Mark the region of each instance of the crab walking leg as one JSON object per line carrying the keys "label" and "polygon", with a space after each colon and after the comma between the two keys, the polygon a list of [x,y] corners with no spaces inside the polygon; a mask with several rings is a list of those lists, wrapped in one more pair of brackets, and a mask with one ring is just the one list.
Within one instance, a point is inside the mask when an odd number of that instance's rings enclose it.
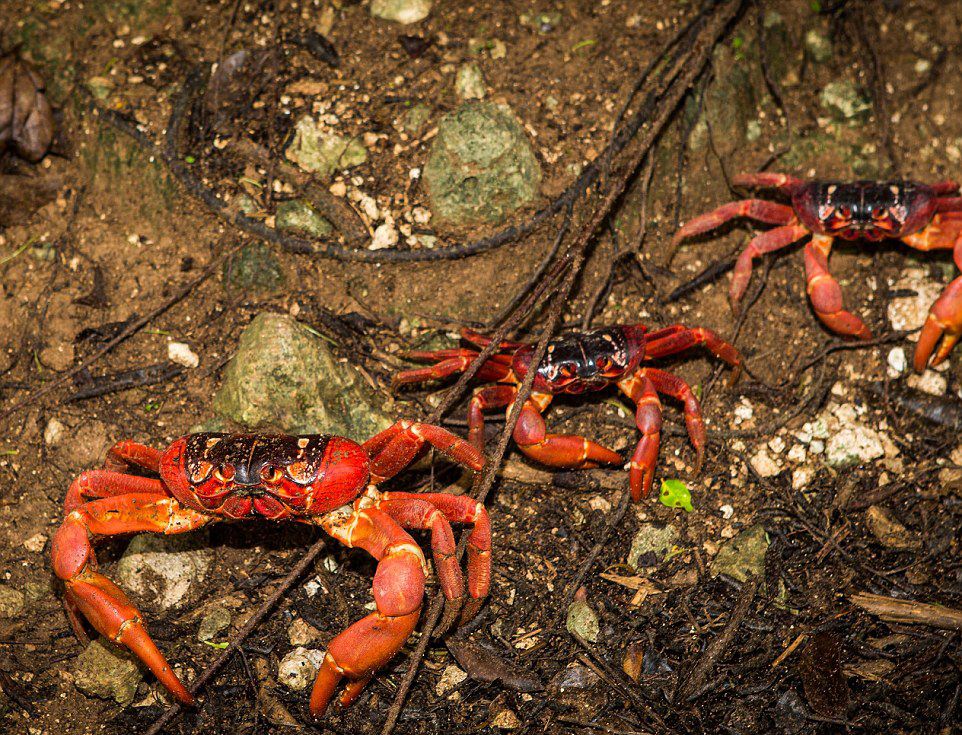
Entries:
{"label": "crab walking leg", "polygon": [[120,534],[148,531],[169,534],[184,532],[198,528],[213,520],[211,516],[184,508],[174,499],[162,494],[148,493],[120,495],[91,501],[69,513],[55,535],[52,545],[53,571],[65,582],[68,613],[76,630],[79,625],[76,615],[81,612],[95,629],[106,637],[129,648],[144,662],[162,684],[183,704],[192,705],[193,698],[176,676],[164,657],[150,637],[143,623],[142,615],[117,585],[97,571],[97,562],[92,543],[99,538]]}
{"label": "crab walking leg", "polygon": [[473,393],[468,410],[468,442],[479,450],[484,450],[484,421],[483,410],[491,408],[501,408],[509,405],[514,401],[518,391],[515,385],[496,385],[478,389]]}
{"label": "crab walking leg", "polygon": [[727,203],[707,213],[697,216],[681,227],[672,239],[671,252],[673,252],[684,239],[713,230],[728,221],[740,217],[745,217],[768,224],[787,225],[797,222],[792,207],[761,199],[749,199]]}
{"label": "crab walking leg", "polygon": [[[913,365],[917,372],[923,372],[940,338],[942,342],[932,361],[933,366],[943,362],[962,335],[962,277],[957,277],[944,290],[931,307],[916,347]],[[952,248],[955,265],[962,271],[962,213],[951,211],[934,217],[932,223],[921,231],[901,238],[907,245],[920,250],[943,249]],[[962,207],[962,200],[952,198],[949,202],[958,202]]]}
{"label": "crab walking leg", "polygon": [[621,455],[580,435],[546,433],[546,425],[541,413],[550,405],[553,395],[533,391],[523,406],[512,436],[521,451],[530,458],[550,466],[571,469],[584,469],[596,467],[600,464],[622,463]]}
{"label": "crab walking leg", "polygon": [[[396,374],[392,381],[392,386],[445,378],[454,374],[464,372],[480,353],[465,348],[444,350],[430,352],[405,352],[404,357],[414,360],[440,360],[435,365],[403,371]],[[499,381],[511,376],[510,355],[492,355],[479,369],[476,379],[486,381]]]}
{"label": "crab walking leg", "polygon": [[664,328],[648,334],[645,350],[646,357],[655,358],[677,353],[698,345],[702,345],[717,357],[723,360],[733,368],[728,385],[733,385],[739,376],[742,368],[742,358],[736,348],[709,329],[700,327],[689,328],[679,324]]}
{"label": "crab walking leg", "polygon": [[378,506],[404,528],[431,529],[432,553],[441,589],[447,602],[444,617],[436,630],[439,635],[453,623],[464,601],[464,585],[463,576],[455,555],[456,549],[450,522],[475,524],[469,535],[467,549],[468,591],[471,598],[462,615],[463,623],[473,618],[489,591],[491,574],[490,566],[491,540],[490,522],[486,509],[470,497],[431,493],[385,492]]}
{"label": "crab walking leg", "polygon": [[409,465],[426,443],[430,444],[455,462],[475,470],[480,470],[483,466],[484,458],[480,451],[461,438],[437,426],[416,422],[400,421],[371,438],[362,445],[370,457],[370,470],[372,478],[375,482],[380,482],[393,476]]}
{"label": "crab walking leg", "polygon": [[156,449],[130,440],[120,440],[108,451],[104,465],[105,469],[120,470],[125,470],[132,464],[148,469],[154,472],[159,472],[163,450]]}
{"label": "crab walking leg", "polygon": [[809,234],[809,230],[801,224],[794,223],[767,231],[753,238],[741,253],[736,261],[729,289],[729,297],[732,308],[736,309],[748,286],[752,272],[752,264],[755,257],[776,251],[788,246]]}
{"label": "crab walking leg", "polygon": [[618,382],[619,389],[636,404],[635,423],[642,435],[637,444],[630,462],[629,481],[632,500],[636,502],[649,495],[660,446],[660,432],[662,424],[662,408],[654,385],[647,375],[649,369],[641,369],[626,379]]}
{"label": "crab walking leg", "polygon": [[804,254],[808,293],[813,309],[820,320],[832,331],[843,336],[866,340],[871,339],[871,333],[859,317],[844,309],[841,289],[837,281],[830,273],[828,267],[828,260],[833,240],[832,236],[815,234],[805,248]]}
{"label": "crab walking leg", "polygon": [[689,385],[682,379],[670,373],[649,367],[645,372],[659,394],[668,395],[682,402],[686,426],[690,440],[696,451],[696,459],[694,474],[698,475],[701,470],[706,440],[706,431],[700,405]]}
{"label": "crab walking leg", "polygon": [[803,185],[805,181],[788,175],[774,172],[758,172],[756,173],[740,174],[733,177],[731,182],[734,187],[753,188],[776,188],[790,195],[799,187]]}
{"label": "crab walking leg", "polygon": [[379,561],[372,585],[376,611],[351,625],[331,641],[313,687],[310,702],[310,711],[315,718],[323,715],[340,680],[345,676],[350,680],[339,700],[342,705],[348,705],[359,695],[374,673],[394,656],[411,634],[418,620],[424,592],[426,565],[422,551],[410,536],[386,513],[374,507],[357,509],[349,515],[332,515],[321,518],[318,523],[333,537],[348,546],[365,550]]}
{"label": "crab walking leg", "polygon": [[940,338],[942,342],[932,360],[932,366],[938,365],[947,358],[952,349],[962,336],[962,276],[954,279],[943,291],[937,300],[933,303],[921,332],[915,353],[913,366],[916,372],[923,372]]}
{"label": "crab walking leg", "polygon": [[160,479],[142,477],[109,470],[91,470],[81,473],[70,485],[64,503],[64,514],[68,515],[88,501],[101,498],[132,494],[152,494],[168,496]]}

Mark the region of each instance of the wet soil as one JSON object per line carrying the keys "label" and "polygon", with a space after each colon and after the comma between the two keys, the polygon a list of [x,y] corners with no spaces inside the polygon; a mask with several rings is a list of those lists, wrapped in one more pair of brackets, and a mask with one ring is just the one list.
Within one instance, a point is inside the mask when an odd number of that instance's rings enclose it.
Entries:
{"label": "wet soil", "polygon": [[[704,466],[697,478],[679,406],[668,399],[658,475],[687,481],[695,510],[625,503],[626,472],[606,469],[551,475],[512,449],[488,502],[496,535],[492,600],[466,633],[504,661],[493,682],[474,672],[451,692],[438,687],[454,660],[441,641],[430,646],[394,732],[667,733],[959,732],[959,627],[882,620],[852,602],[860,592],[962,609],[959,397],[962,357],[951,356],[936,397],[919,398],[906,373],[889,375],[893,348],[911,355],[913,337],[893,332],[886,311],[910,265],[938,290],[955,275],[948,252],[918,253],[896,242],[847,244],[831,257],[848,306],[878,337],[868,344],[842,342],[822,328],[808,305],[800,245],[757,261],[742,322],[731,314],[724,273],[672,299],[674,289],[744,248],[750,227],[739,223],[690,242],[670,258],[670,238],[681,222],[735,198],[725,178],[764,166],[801,177],[939,180],[960,176],[962,121],[958,115],[962,4],[937,0],[804,3],[748,2],[724,35],[708,68],[670,120],[650,158],[651,186],[639,175],[597,237],[562,318],[566,329],[620,323],[703,325],[734,341],[746,360],[746,375],[728,391],[723,368],[699,352],[660,362],[699,392],[710,433]],[[454,73],[466,61],[480,64],[490,99],[510,105],[526,130],[544,171],[540,199],[501,226],[525,224],[601,154],[637,79],[672,36],[697,14],[696,3],[556,2],[544,7],[510,2],[438,3],[427,20],[408,27],[369,18],[367,3],[2,2],[1,46],[19,46],[44,76],[59,116],[56,149],[35,168],[5,157],[5,171],[66,179],[56,200],[0,230],[0,571],[24,602],[0,615],[1,728],[14,734],[145,732],[163,711],[164,695],[149,676],[130,707],[83,695],[74,685],[73,662],[82,649],[67,622],[48,558],[69,483],[122,437],[161,447],[212,416],[211,400],[243,327],[264,310],[293,314],[333,342],[338,354],[362,367],[400,417],[429,414],[435,388],[390,391],[398,354],[465,325],[481,328],[522,289],[553,244],[560,217],[480,256],[426,263],[360,263],[272,249],[286,284],[276,292],[232,286],[223,258],[252,236],[224,222],[184,188],[151,150],[91,109],[111,110],[160,145],[175,100],[192,71],[241,49],[266,49],[262,67],[234,95],[220,121],[196,105],[185,113],[180,148],[196,181],[227,198],[246,190],[269,225],[276,201],[294,195],[289,183],[231,153],[230,140],[245,136],[280,158],[297,115],[311,111],[343,135],[364,137],[367,163],[322,183],[363,190],[399,222],[428,201],[412,170],[423,166],[439,116],[457,107]],[[373,562],[332,542],[324,556],[337,568],[337,595],[309,596],[301,581],[203,693],[201,706],[170,723],[165,732],[273,733],[279,725],[327,733],[380,732],[414,643],[382,670],[354,706],[312,723],[305,692],[291,692],[274,679],[293,618],[308,620],[328,641],[368,604]],[[160,647],[190,680],[219,654],[195,637],[200,609],[229,601],[237,626],[253,612],[316,537],[308,528],[266,525],[218,525],[210,535],[217,562],[189,606],[166,611],[138,598]],[[547,416],[552,429],[589,435],[622,452],[637,441],[630,410],[614,392],[555,402]],[[886,438],[881,457],[831,468],[812,449],[811,425],[820,416],[839,416]],[[74,391],[109,374],[166,363],[170,341],[188,343],[201,364],[157,383],[72,402]],[[766,530],[767,547],[756,583],[711,572],[723,544],[757,523]],[[669,524],[679,535],[666,559],[650,555],[635,569],[625,562],[635,533],[648,524]],[[601,625],[596,641],[579,640],[566,630],[567,605],[581,586]],[[845,81],[867,108],[843,121],[823,100],[826,86]],[[315,29],[330,39],[341,60],[337,69],[286,39]],[[501,228],[430,225],[438,249],[486,237]],[[67,381],[37,396],[130,323],[166,307]],[[596,185],[573,208],[573,228],[585,224],[601,200]],[[404,114],[418,101],[432,108],[423,130],[404,131]],[[506,683],[521,667],[547,689],[530,694]],[[514,336],[537,336],[547,311],[541,306]],[[118,540],[99,554],[108,573],[125,545]],[[452,430],[463,431],[464,402],[450,414]],[[433,478],[414,472],[397,486],[422,486]],[[548,10],[561,14],[533,24],[518,17]],[[444,470],[432,479],[443,485],[457,478]]]}

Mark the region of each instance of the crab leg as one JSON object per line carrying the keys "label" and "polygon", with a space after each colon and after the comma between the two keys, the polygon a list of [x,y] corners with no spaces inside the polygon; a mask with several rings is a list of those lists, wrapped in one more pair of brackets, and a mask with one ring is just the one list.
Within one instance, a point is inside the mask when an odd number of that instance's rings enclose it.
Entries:
{"label": "crab leg", "polygon": [[411,634],[418,620],[423,595],[426,565],[422,551],[410,536],[386,513],[374,507],[359,509],[347,516],[324,516],[318,522],[331,536],[348,546],[365,550],[379,561],[372,585],[376,611],[351,625],[331,641],[315,682],[310,699],[310,712],[317,718],[323,715],[340,680],[345,676],[350,680],[339,700],[342,705],[347,706],[359,695],[374,673],[394,656]]}
{"label": "crab leg", "polygon": [[455,555],[455,544],[450,522],[475,524],[468,537],[467,553],[468,591],[471,598],[462,615],[462,621],[466,622],[473,618],[489,591],[491,575],[491,534],[490,521],[485,507],[469,497],[435,493],[384,492],[378,507],[389,515],[404,528],[431,529],[432,551],[439,582],[446,600],[457,604],[446,605],[444,618],[436,631],[439,635],[452,624],[463,601],[464,593],[463,576]]}
{"label": "crab leg", "polygon": [[484,456],[469,443],[440,427],[418,422],[400,421],[371,438],[362,445],[371,458],[370,469],[373,480],[377,483],[394,476],[403,469],[408,466],[425,444],[429,443],[456,463],[478,470],[483,467]]}
{"label": "crab leg", "polygon": [[636,404],[635,423],[642,435],[637,444],[630,462],[629,481],[632,500],[638,502],[649,495],[660,444],[660,432],[662,424],[662,408],[654,385],[647,375],[648,369],[640,369],[628,378],[618,382],[619,389]]}
{"label": "crab leg", "polygon": [[480,451],[484,449],[484,421],[483,410],[491,408],[500,408],[510,405],[514,400],[518,391],[517,387],[513,385],[495,385],[478,389],[473,395],[469,403],[468,414],[468,422],[469,428],[468,441]]}
{"label": "crab leg", "polygon": [[552,400],[552,395],[533,391],[523,406],[512,436],[521,451],[530,458],[549,466],[572,469],[583,469],[596,467],[600,464],[622,463],[623,459],[619,454],[603,446],[580,435],[568,434],[551,434],[546,432],[546,426],[542,414]]}
{"label": "crab leg", "polygon": [[837,281],[829,272],[827,262],[833,240],[831,236],[815,234],[805,248],[805,265],[807,281],[807,289],[812,306],[819,319],[832,331],[843,336],[866,340],[871,338],[871,333],[859,317],[843,309],[843,301],[841,289]]}
{"label": "crab leg", "polygon": [[748,199],[725,204],[710,212],[698,216],[681,227],[672,239],[671,252],[675,250],[681,241],[689,237],[710,231],[728,221],[742,216],[765,223],[784,226],[797,222],[793,209],[789,206],[761,199]]}
{"label": "crab leg", "polygon": [[763,233],[753,238],[739,256],[734,267],[732,279],[729,290],[729,296],[732,307],[735,310],[748,285],[751,277],[753,259],[761,255],[779,250],[808,235],[810,231],[804,226],[796,222]]}
{"label": "crab leg", "polygon": [[791,195],[796,189],[805,184],[803,180],[783,174],[770,172],[758,172],[760,173],[741,174],[733,177],[731,182],[734,187],[757,188],[776,188],[787,194]]}
{"label": "crab leg", "polygon": [[71,484],[66,495],[64,506],[66,516],[88,501],[100,498],[132,494],[147,494],[167,495],[162,483],[159,479],[142,477],[109,470],[92,470],[81,473]]}
{"label": "crab leg", "polygon": [[[55,535],[52,545],[52,560],[55,573],[65,582],[68,616],[74,629],[83,637],[78,612],[82,614],[98,632],[117,643],[125,645],[143,661],[165,687],[183,704],[192,705],[193,698],[180,681],[150,637],[143,623],[142,615],[117,585],[97,571],[97,562],[92,543],[99,538],[125,533],[148,531],[170,534],[183,532],[198,528],[213,520],[211,516],[184,508],[174,499],[160,493],[131,493],[87,502],[69,513]],[[92,492],[110,493],[114,490],[105,484]]]}
{"label": "crab leg", "polygon": [[104,464],[104,468],[119,471],[125,470],[132,464],[148,469],[155,472],[159,472],[160,463],[163,451],[129,440],[120,440],[114,444],[108,452]]}
{"label": "crab leg", "polygon": [[[461,348],[462,349],[442,350],[431,352],[409,352],[403,356],[415,360],[440,360],[435,365],[403,371],[396,374],[391,383],[395,386],[437,379],[442,379],[454,374],[464,372],[480,353],[475,351]],[[502,381],[511,375],[510,355],[494,355],[483,363],[477,374],[477,379],[485,381]]]}
{"label": "crab leg", "polygon": [[710,352],[730,365],[733,369],[728,385],[734,384],[741,372],[742,359],[736,348],[709,329],[700,327],[688,328],[683,325],[673,325],[649,334],[645,349],[646,358],[655,358],[677,353],[698,345],[704,345]]}
{"label": "crab leg", "polygon": [[[931,307],[916,348],[913,365],[917,372],[923,372],[941,337],[945,336],[932,362],[933,366],[943,362],[962,335],[962,277],[957,277],[944,290]],[[943,214],[937,214],[929,225],[919,232],[902,237],[902,241],[916,249],[927,251],[933,249],[953,249],[953,258],[957,267],[962,271],[962,213],[949,211]],[[939,199],[940,210],[945,202],[962,204],[962,199]]]}
{"label": "crab leg", "polygon": [[[479,333],[469,328],[462,328],[461,335],[465,340],[482,347],[489,345],[493,340],[489,337]],[[515,349],[527,346],[528,343],[507,341],[503,341],[499,343],[499,349]]]}

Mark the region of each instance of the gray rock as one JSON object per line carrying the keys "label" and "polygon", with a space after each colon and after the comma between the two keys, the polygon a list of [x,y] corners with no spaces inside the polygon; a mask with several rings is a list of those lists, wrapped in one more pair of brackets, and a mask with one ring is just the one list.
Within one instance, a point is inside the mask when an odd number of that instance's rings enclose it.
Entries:
{"label": "gray rock", "polygon": [[589,604],[584,600],[575,599],[568,608],[566,620],[566,629],[570,632],[578,635],[587,642],[597,642],[600,634],[600,624],[597,614]]}
{"label": "gray rock", "polygon": [[220,633],[228,628],[231,622],[231,615],[230,610],[221,605],[217,605],[208,611],[199,624],[197,636],[200,641],[204,642],[208,642],[212,640]]}
{"label": "gray rock", "polygon": [[409,24],[417,22],[427,17],[432,8],[433,0],[372,0],[370,6],[370,12],[372,16],[402,24]]}
{"label": "gray rock", "polygon": [[676,529],[670,525],[661,526],[651,523],[645,523],[638,531],[633,538],[627,561],[630,568],[636,570],[643,566],[651,566],[664,558],[668,551],[675,542],[678,536]]}
{"label": "gray rock", "polygon": [[213,552],[209,547],[209,535],[204,529],[191,533],[168,536],[160,534],[143,534],[134,538],[117,564],[116,581],[121,588],[136,595],[142,607],[155,610],[166,610],[184,604],[197,595],[213,560]]}
{"label": "gray rock", "polygon": [[313,684],[324,657],[325,651],[316,649],[306,649],[302,647],[298,647],[283,657],[278,666],[278,679],[282,684],[290,689],[299,691],[305,689],[308,685]]}
{"label": "gray rock", "polygon": [[433,109],[425,103],[414,103],[403,115],[401,124],[404,131],[412,135],[416,135],[419,133],[430,118]]}
{"label": "gray rock", "polygon": [[0,618],[13,618],[18,616],[23,612],[25,605],[25,597],[22,592],[6,585],[0,585]]}
{"label": "gray rock", "polygon": [[324,177],[329,176],[335,171],[354,167],[366,162],[367,152],[360,138],[356,137],[351,138],[332,133],[321,132],[313,118],[305,115],[295,124],[295,135],[284,155],[306,171],[319,174]]}
{"label": "gray rock", "polygon": [[716,50],[714,61],[715,75],[706,92],[705,105],[705,113],[715,147],[722,156],[730,155],[740,148],[746,139],[748,121],[756,119],[756,100],[746,60],[733,53],[727,46],[719,45]]}
{"label": "gray rock", "polygon": [[244,246],[232,257],[223,264],[222,275],[224,288],[229,292],[265,291],[271,293],[277,292],[286,283],[281,265],[270,249],[264,243],[254,242]]}
{"label": "gray rock", "polygon": [[826,84],[820,94],[820,105],[827,110],[836,121],[852,124],[856,124],[867,119],[872,110],[872,103],[865,95],[853,82],[846,80],[842,80]]}
{"label": "gray rock", "polygon": [[132,654],[124,648],[98,638],[90,643],[82,653],[73,661],[74,685],[83,693],[105,699],[112,699],[122,706],[127,706],[133,701],[137,687],[143,678]]}
{"label": "gray rock", "polygon": [[542,173],[538,162],[521,126],[508,107],[485,102],[465,104],[443,118],[428,161],[424,170],[424,182],[430,197],[432,210],[436,217],[451,224],[499,223],[511,212],[533,199],[539,192]]}
{"label": "gray rock", "polygon": [[745,582],[750,575],[760,579],[764,577],[765,554],[769,545],[767,534],[761,525],[754,525],[744,530],[721,547],[712,564],[711,571],[712,575],[724,574],[738,581]]}
{"label": "gray rock", "polygon": [[765,49],[767,65],[776,81],[783,86],[794,86],[800,82],[798,70],[802,61],[802,52],[799,46],[799,40],[796,34],[777,11],[769,9],[765,14],[763,21],[765,36]]}
{"label": "gray rock", "polygon": [[830,37],[822,30],[813,28],[808,30],[804,36],[804,46],[806,51],[813,60],[817,63],[825,63],[830,60],[833,54],[833,47]]}
{"label": "gray rock", "polygon": [[270,428],[291,433],[333,433],[364,441],[393,422],[381,408],[376,396],[350,364],[336,360],[323,340],[315,336],[289,315],[266,313],[257,316],[241,335],[237,352],[225,369],[224,383],[214,397],[213,406],[216,413],[251,429]]}
{"label": "gray rock", "polygon": [[455,91],[458,97],[463,100],[468,100],[475,99],[479,100],[484,98],[486,93],[484,79],[480,68],[478,64],[474,62],[464,64],[458,68],[455,81]]}
{"label": "gray rock", "polygon": [[319,214],[310,203],[305,200],[298,199],[278,203],[276,210],[276,226],[278,230],[297,233],[302,233],[320,238],[330,235],[333,229],[331,223]]}

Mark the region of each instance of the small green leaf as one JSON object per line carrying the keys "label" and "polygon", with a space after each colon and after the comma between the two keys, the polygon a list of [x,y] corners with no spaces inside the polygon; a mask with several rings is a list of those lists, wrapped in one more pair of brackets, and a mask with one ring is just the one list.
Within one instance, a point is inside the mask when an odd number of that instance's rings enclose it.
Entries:
{"label": "small green leaf", "polygon": [[191,155],[187,155],[184,159],[186,163],[191,164],[195,163],[196,161],[195,157]]}
{"label": "small green leaf", "polygon": [[812,0],[809,4],[811,11],[816,14],[820,13],[822,9],[821,2],[818,0]]}
{"label": "small green leaf", "polygon": [[690,492],[684,482],[676,479],[666,479],[662,481],[659,499],[662,504],[668,507],[673,508],[681,507],[687,512],[693,512]]}
{"label": "small green leaf", "polygon": [[732,41],[732,48],[736,50],[740,49],[743,46],[744,42],[743,38],[739,36],[735,36]]}
{"label": "small green leaf", "polygon": [[577,51],[582,48],[589,47],[597,44],[599,42],[594,39],[587,39],[577,43],[573,45],[571,50],[572,52]]}
{"label": "small green leaf", "polygon": [[207,645],[213,647],[213,648],[222,650],[227,648],[229,644],[228,642],[215,643],[208,641],[204,641]]}

